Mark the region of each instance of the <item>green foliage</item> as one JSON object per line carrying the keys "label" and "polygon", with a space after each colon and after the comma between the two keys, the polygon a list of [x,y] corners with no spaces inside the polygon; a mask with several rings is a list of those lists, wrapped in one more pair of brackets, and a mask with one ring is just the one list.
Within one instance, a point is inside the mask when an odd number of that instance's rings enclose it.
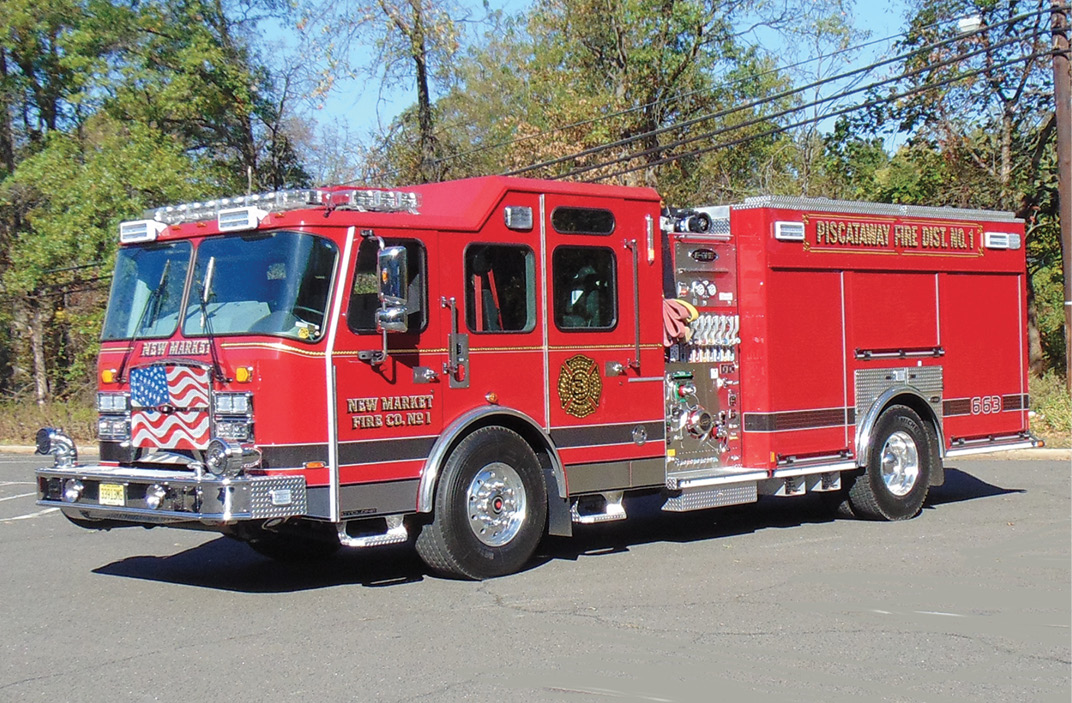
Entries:
{"label": "green foliage", "polygon": [[37,431],[42,427],[51,427],[60,428],[69,433],[79,446],[91,445],[97,442],[97,422],[98,416],[94,402],[67,401],[65,402],[52,402],[41,405],[12,402],[0,403],[0,442],[18,445],[32,445]]}
{"label": "green foliage", "polygon": [[64,294],[85,287],[81,279],[106,279],[115,251],[119,221],[159,202],[192,200],[205,191],[207,176],[198,177],[199,169],[175,140],[136,123],[120,124],[103,117],[92,120],[79,134],[51,133],[40,151],[23,161],[0,188],[0,207],[21,212],[22,223],[9,244],[8,255],[19,264],[6,269],[0,281],[7,296],[45,303],[52,314],[50,321],[49,357],[57,361],[49,370],[49,385],[55,392],[78,391],[95,375],[93,370],[102,315],[103,296],[99,286],[80,293]]}
{"label": "green foliage", "polygon": [[1030,386],[1031,406],[1035,414],[1031,419],[1032,432],[1045,439],[1048,445],[1058,447],[1067,447],[1072,445],[1072,404],[1067,387],[1060,375],[1053,371],[1048,371],[1040,377],[1032,377]]}
{"label": "green foliage", "polygon": [[[1012,211],[1027,222],[1027,248],[1033,308],[1031,318],[1037,326],[1030,351],[1033,371],[1065,366],[1061,260],[1057,220],[1055,124],[1047,13],[1029,14],[1034,5],[976,0],[916,0],[907,35],[898,48],[911,54],[902,65],[905,77],[883,94],[872,95],[877,104],[866,115],[841,123],[826,143],[828,178],[841,191],[880,201]],[[851,153],[891,130],[912,136],[884,165],[865,154]],[[958,35],[955,19],[978,14],[986,31]]]}
{"label": "green foliage", "polygon": [[[732,187],[725,179],[726,160],[764,165],[775,163],[780,138],[742,139],[770,128],[760,122],[732,135],[741,145],[722,154],[706,153],[719,139],[717,130],[759,116],[756,110],[698,120],[689,128],[667,129],[771,93],[784,84],[776,73],[763,74],[771,65],[760,52],[740,45],[733,22],[751,14],[766,23],[767,3],[751,0],[730,5],[709,0],[686,0],[670,3],[653,0],[540,0],[524,16],[497,20],[482,44],[472,48],[456,65],[456,87],[436,103],[440,173],[447,178],[505,172],[548,160],[545,168],[525,171],[523,175],[592,178],[628,184],[655,185],[669,200],[694,201],[698,193],[760,191],[771,169],[735,169]],[[405,113],[382,137],[378,162],[390,164],[386,171],[402,181],[413,174],[415,115]],[[664,163],[674,153],[677,160]]]}
{"label": "green foliage", "polygon": [[53,396],[82,392],[94,382],[93,363],[119,220],[135,217],[148,206],[260,188],[305,185],[308,179],[297,160],[285,121],[288,105],[273,76],[248,47],[246,29],[238,18],[279,11],[284,0],[244,0],[234,5],[213,0],[63,0],[53,3],[0,0],[0,17],[7,29],[0,39],[0,293],[6,304],[0,307],[0,389],[18,392],[30,387],[39,402]]}

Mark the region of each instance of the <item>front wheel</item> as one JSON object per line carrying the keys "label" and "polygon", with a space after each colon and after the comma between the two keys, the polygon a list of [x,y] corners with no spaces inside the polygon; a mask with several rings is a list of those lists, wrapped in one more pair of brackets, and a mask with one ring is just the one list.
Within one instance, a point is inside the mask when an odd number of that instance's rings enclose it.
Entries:
{"label": "front wheel", "polygon": [[864,473],[856,478],[848,492],[849,502],[854,513],[865,518],[883,520],[901,520],[910,518],[919,513],[925,500],[938,456],[937,448],[923,422],[915,412],[906,406],[894,405],[884,411],[875,425],[869,460]]}
{"label": "front wheel", "polygon": [[547,516],[547,493],[539,462],[534,452],[518,434],[506,428],[491,426],[476,430],[460,442],[446,462],[437,488],[432,518],[421,530],[416,540],[416,549],[423,561],[436,572],[454,578],[484,579],[516,572],[531,557],[543,535]]}

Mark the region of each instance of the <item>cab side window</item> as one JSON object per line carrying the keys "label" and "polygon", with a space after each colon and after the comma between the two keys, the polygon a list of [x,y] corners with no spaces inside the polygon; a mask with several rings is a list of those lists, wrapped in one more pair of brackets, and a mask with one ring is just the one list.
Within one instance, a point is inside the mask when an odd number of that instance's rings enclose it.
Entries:
{"label": "cab side window", "polygon": [[[375,313],[379,306],[377,272],[376,268],[379,245],[375,239],[365,239],[360,243],[351,290],[347,318],[348,327],[355,333],[364,334],[377,333],[375,322]],[[407,266],[409,281],[407,292],[408,327],[411,334],[423,331],[427,325],[427,256],[423,245],[417,240],[396,240],[386,239],[385,246],[404,246],[407,252]]]}
{"label": "cab side window", "polygon": [[465,252],[466,300],[466,320],[469,330],[478,333],[528,332],[535,328],[535,282],[534,253],[529,247],[517,245],[499,245],[473,244]]}
{"label": "cab side window", "polygon": [[554,319],[557,328],[564,331],[577,330],[609,330],[615,328],[617,321],[617,288],[615,258],[612,249],[598,247],[560,246],[554,250],[552,257],[552,276]]}

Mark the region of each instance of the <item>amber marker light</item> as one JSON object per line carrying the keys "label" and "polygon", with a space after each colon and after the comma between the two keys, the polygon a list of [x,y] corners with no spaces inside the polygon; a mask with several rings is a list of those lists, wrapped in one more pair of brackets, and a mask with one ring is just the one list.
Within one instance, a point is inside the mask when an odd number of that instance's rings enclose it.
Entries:
{"label": "amber marker light", "polygon": [[241,383],[247,383],[251,381],[253,376],[253,371],[252,367],[246,366],[241,366],[236,368],[235,373],[235,381]]}
{"label": "amber marker light", "polygon": [[117,369],[105,369],[101,371],[101,381],[106,384],[111,384],[117,382],[118,374]]}
{"label": "amber marker light", "polygon": [[305,462],[303,465],[305,469],[322,469],[327,467],[327,463],[320,461],[314,461],[310,462]]}
{"label": "amber marker light", "polygon": [[485,395],[486,401],[490,404],[498,404],[498,395],[494,392],[490,392]]}

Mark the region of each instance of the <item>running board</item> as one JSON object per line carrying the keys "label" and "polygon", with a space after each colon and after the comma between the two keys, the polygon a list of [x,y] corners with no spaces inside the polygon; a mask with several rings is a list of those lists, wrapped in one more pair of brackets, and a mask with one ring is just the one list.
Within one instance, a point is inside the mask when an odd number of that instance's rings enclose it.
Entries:
{"label": "running board", "polygon": [[678,494],[669,496],[662,507],[662,511],[673,512],[684,512],[703,509],[721,507],[756,502],[758,498],[757,483],[755,482],[732,485],[681,490]]}
{"label": "running board", "polygon": [[363,520],[343,522],[338,524],[338,537],[341,545],[350,548],[366,548],[403,543],[408,540],[408,533],[401,515],[391,515],[383,518],[386,524],[386,530],[378,532],[363,532],[355,536],[348,533],[348,525],[355,523],[367,523],[371,526],[379,520]]}
{"label": "running board", "polygon": [[1008,443],[991,443],[976,445],[971,445],[955,446],[945,451],[945,458],[953,458],[972,455],[1015,450],[1031,449],[1043,446],[1042,442],[1035,439]]}
{"label": "running board", "polygon": [[595,495],[578,497],[571,505],[571,518],[574,523],[583,524],[593,524],[627,519],[627,515],[622,503],[624,492],[619,490]]}
{"label": "running board", "polygon": [[[858,467],[853,460],[830,463],[786,463],[773,470],[746,468],[685,472],[667,475],[666,486],[669,490],[687,490],[723,486],[731,486],[742,483],[764,481],[772,479],[791,479],[799,477],[815,477],[853,470]],[[829,486],[832,479],[828,478],[820,483]],[[814,482],[808,479],[809,489]],[[818,490],[832,490],[830,487]]]}

